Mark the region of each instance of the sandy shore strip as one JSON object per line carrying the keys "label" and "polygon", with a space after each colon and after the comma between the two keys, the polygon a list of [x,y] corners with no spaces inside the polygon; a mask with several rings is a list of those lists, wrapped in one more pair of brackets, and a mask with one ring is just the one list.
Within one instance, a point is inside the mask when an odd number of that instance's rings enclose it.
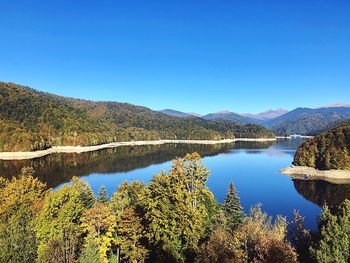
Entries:
{"label": "sandy shore strip", "polygon": [[318,170],[312,167],[302,166],[292,166],[283,169],[279,171],[280,173],[291,176],[293,179],[316,180],[322,180],[337,184],[346,184],[350,183],[350,170]]}
{"label": "sandy shore strip", "polygon": [[151,145],[170,144],[174,143],[183,144],[207,144],[205,145],[218,144],[231,143],[239,141],[266,142],[264,141],[276,141],[276,138],[239,138],[235,139],[215,140],[164,140],[142,141],[118,142],[92,146],[54,146],[51,148],[44,150],[35,151],[29,152],[0,152],[0,160],[19,160],[32,159],[42,157],[50,154],[57,153],[78,153],[95,151],[108,148],[113,148],[123,146]]}
{"label": "sandy shore strip", "polygon": [[315,137],[314,136],[298,135],[293,135],[291,136],[276,136],[277,139],[293,139],[297,138],[308,139]]}

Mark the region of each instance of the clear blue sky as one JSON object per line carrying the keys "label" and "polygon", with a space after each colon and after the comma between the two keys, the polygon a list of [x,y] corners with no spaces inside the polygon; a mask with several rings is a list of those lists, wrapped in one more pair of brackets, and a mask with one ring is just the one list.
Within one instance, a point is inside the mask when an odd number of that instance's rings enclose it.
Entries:
{"label": "clear blue sky", "polygon": [[312,0],[270,1],[208,1],[204,0],[196,1],[154,1],[150,0],[138,1],[130,0],[92,1],[86,0],[32,1],[0,0],[0,80],[24,84],[37,89],[67,96],[98,100],[109,100],[134,103],[155,109],[170,108],[191,112],[207,113],[222,110],[229,110],[237,112],[256,112],[279,107],[290,109],[300,106],[316,107],[325,104],[350,101],[350,1],[316,1]]}

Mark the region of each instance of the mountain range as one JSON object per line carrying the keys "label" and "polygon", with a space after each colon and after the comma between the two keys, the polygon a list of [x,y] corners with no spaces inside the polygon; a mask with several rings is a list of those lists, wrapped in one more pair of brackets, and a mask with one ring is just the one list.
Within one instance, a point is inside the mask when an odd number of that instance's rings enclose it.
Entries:
{"label": "mountain range", "polygon": [[304,135],[314,135],[339,124],[348,123],[350,119],[350,108],[345,105],[330,105],[315,109],[307,108],[298,108],[288,112],[282,109],[272,110],[257,114],[240,114],[226,111],[209,114],[199,117],[194,113],[185,113],[168,109],[161,112],[152,110],[148,108],[127,103],[104,101],[98,102],[64,97],[42,92],[23,86],[12,83],[0,82],[0,151],[19,151],[40,150],[59,145],[83,146],[94,145],[119,141],[172,139],[207,140],[216,140],[241,137],[259,138],[264,136],[269,138],[279,135],[299,134]]}
{"label": "mountain range", "polygon": [[[350,104],[345,104],[335,103],[337,104],[328,105],[313,109],[311,108],[297,108],[291,111],[288,111],[284,109],[270,110],[256,114],[241,114],[228,111],[224,111],[203,115],[202,118],[208,120],[228,120],[243,124],[258,124],[270,129],[278,135],[288,135],[292,134],[309,135],[315,135],[323,131],[333,127],[341,123],[345,123],[350,122]],[[164,113],[171,115],[171,110]],[[178,110],[176,115],[181,116],[180,112]]]}

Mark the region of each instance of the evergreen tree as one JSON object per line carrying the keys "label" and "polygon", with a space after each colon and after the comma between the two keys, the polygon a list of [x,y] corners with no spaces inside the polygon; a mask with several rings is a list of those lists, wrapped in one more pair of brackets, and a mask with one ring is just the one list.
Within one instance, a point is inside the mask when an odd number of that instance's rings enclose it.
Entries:
{"label": "evergreen tree", "polygon": [[95,198],[95,196],[89,184],[85,181],[79,180],[79,178],[77,177],[73,177],[72,180],[71,180],[76,187],[80,193],[80,197],[82,201],[85,208],[92,208],[94,205],[96,201]]}
{"label": "evergreen tree", "polygon": [[234,229],[238,227],[243,221],[245,216],[235,187],[232,181],[229,186],[229,190],[225,198],[225,200],[222,208],[226,218],[226,222],[227,226],[231,229]]}
{"label": "evergreen tree", "polygon": [[332,213],[329,208],[325,206],[322,214],[319,221],[319,230],[320,236],[319,240],[311,249],[311,254],[313,255],[317,262],[349,262],[350,258],[350,250],[349,252],[350,244],[350,201],[346,200],[340,207],[338,207],[336,212]]}
{"label": "evergreen tree", "polygon": [[99,190],[99,192],[97,201],[100,203],[106,203],[108,202],[108,198],[107,191],[105,186],[101,186]]}

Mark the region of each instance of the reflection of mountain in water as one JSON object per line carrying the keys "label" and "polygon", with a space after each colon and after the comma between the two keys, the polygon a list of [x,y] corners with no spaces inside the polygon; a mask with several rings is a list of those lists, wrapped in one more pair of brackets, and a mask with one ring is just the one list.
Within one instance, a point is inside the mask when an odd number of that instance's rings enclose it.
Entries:
{"label": "reflection of mountain in water", "polygon": [[350,199],[350,184],[332,184],[328,182],[319,180],[301,180],[293,179],[294,186],[298,193],[308,200],[320,206],[321,206],[325,203],[330,206],[337,205],[341,203],[346,199]]}
{"label": "reflection of mountain in water", "polygon": [[232,149],[246,149],[267,148],[273,143],[243,142],[238,143],[207,145],[172,144],[156,145],[132,146],[126,146],[101,150],[99,151],[76,154],[55,154],[36,159],[30,160],[0,161],[0,166],[1,176],[8,178],[19,174],[21,169],[26,166],[30,166],[34,168],[39,179],[47,183],[49,187],[54,187],[68,181],[74,176],[83,176],[95,173],[112,173],[125,172],[155,164],[159,164],[173,159],[176,157],[183,156],[187,153],[197,151],[203,156],[211,156],[227,152]]}

